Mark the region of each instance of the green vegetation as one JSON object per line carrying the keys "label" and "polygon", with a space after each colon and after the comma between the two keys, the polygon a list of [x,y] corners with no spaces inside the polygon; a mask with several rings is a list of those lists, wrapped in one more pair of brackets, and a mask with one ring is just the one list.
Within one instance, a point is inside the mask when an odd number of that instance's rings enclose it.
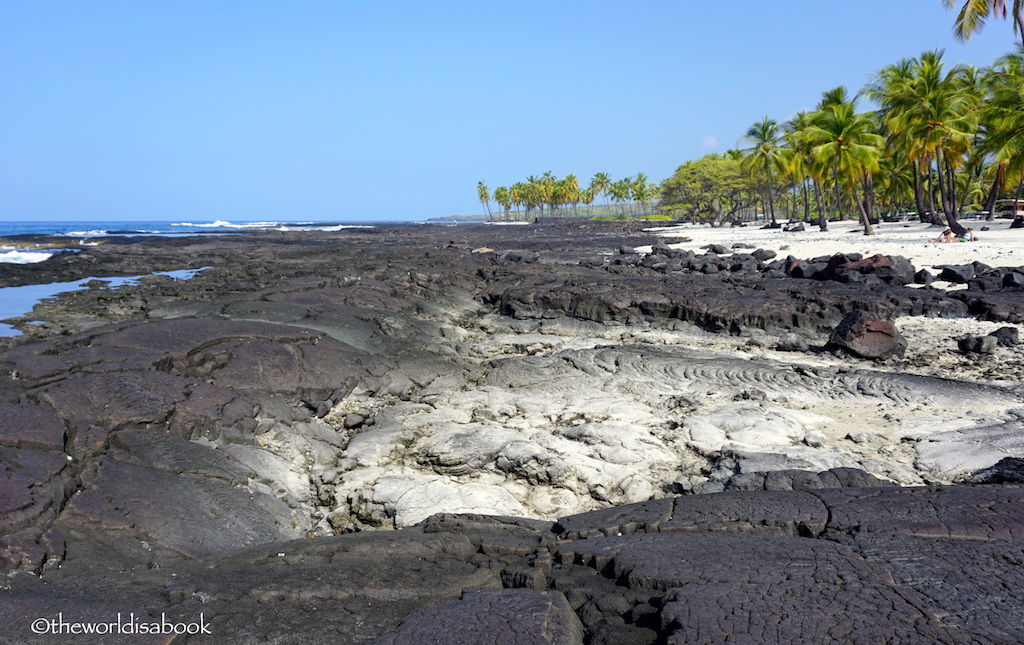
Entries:
{"label": "green vegetation", "polygon": [[751,208],[756,202],[760,187],[751,177],[740,160],[716,154],[709,154],[697,160],[686,162],[677,169],[674,175],[662,183],[660,206],[661,211],[678,219],[693,221],[705,221],[717,225],[745,214],[752,216]]}
{"label": "green vegetation", "polygon": [[[539,177],[531,176],[524,182],[518,182],[508,187],[503,186],[495,188],[492,195],[484,182],[478,182],[477,188],[480,201],[487,209],[489,219],[498,219],[502,221],[531,220],[537,217],[608,217],[614,215],[620,218],[649,218],[654,215],[653,204],[658,188],[642,173],[613,182],[607,173],[600,172],[595,174],[587,188],[581,188],[578,178],[571,173],[561,180],[548,171]],[[491,214],[489,203],[492,198],[501,208],[500,213]],[[597,197],[602,197],[606,206],[592,206]],[[616,207],[611,207],[608,200],[615,201]]]}
{"label": "green vegetation", "polygon": [[[1004,20],[1008,17],[1006,0],[965,0],[954,24],[954,34],[962,41],[969,41],[972,35],[983,27],[986,20],[992,15],[1001,16]],[[1012,11],[1014,31],[1022,38],[1022,45],[1024,45],[1024,0],[1013,0]],[[942,0],[944,5],[948,8],[954,8],[958,0]]]}
{"label": "green vegetation", "polygon": [[[550,173],[495,190],[492,197],[502,208],[495,216],[505,220],[560,216],[615,218],[664,217],[722,225],[729,221],[759,219],[762,212],[775,225],[777,212],[790,219],[814,220],[825,231],[830,219],[857,218],[867,236],[880,215],[915,211],[924,222],[950,227],[958,236],[966,233],[959,221],[965,211],[982,211],[991,220],[999,198],[1020,199],[1024,190],[1024,46],[984,69],[963,65],[945,66],[941,51],[930,51],[880,69],[858,95],[852,97],[843,86],[826,91],[815,110],[798,113],[783,124],[767,116],[751,126],[741,140],[747,147],[682,163],[657,189],[642,173],[615,182],[605,173],[596,173],[585,190],[573,174],[559,180]],[[1024,0],[992,0],[966,0],[956,18],[955,33],[966,41],[992,16],[1011,19],[1024,44]],[[480,181],[477,194],[491,217],[489,188]],[[873,110],[857,111],[857,101],[863,98],[874,104]],[[942,0],[951,9],[957,0]],[[599,197],[605,206],[592,204]]]}
{"label": "green vegetation", "polygon": [[[721,224],[733,218],[748,219],[750,211],[762,209],[774,223],[778,203],[791,219],[816,220],[823,231],[830,220],[856,216],[869,236],[879,214],[915,209],[924,221],[952,228],[958,236],[966,231],[959,221],[964,211],[986,211],[989,218],[999,197],[1019,198],[1024,187],[1024,49],[1001,58],[989,69],[961,65],[945,67],[941,52],[935,51],[890,65],[877,72],[859,95],[872,101],[878,109],[860,112],[843,86],[828,90],[814,111],[799,113],[780,126],[768,116],[751,126],[743,139],[750,147],[721,156],[713,155],[681,165],[673,176],[662,183],[658,209],[683,219]],[[745,173],[747,182],[737,173],[737,166]]]}

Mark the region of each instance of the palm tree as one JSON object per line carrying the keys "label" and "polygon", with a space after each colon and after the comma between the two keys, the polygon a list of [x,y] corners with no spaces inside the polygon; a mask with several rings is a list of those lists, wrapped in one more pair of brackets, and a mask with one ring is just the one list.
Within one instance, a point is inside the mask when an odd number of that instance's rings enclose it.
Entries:
{"label": "palm tree", "polygon": [[630,188],[633,198],[640,206],[640,216],[648,217],[650,204],[657,193],[656,187],[653,183],[649,181],[647,175],[643,173],[639,173],[632,180]]}
{"label": "palm tree", "polygon": [[503,220],[508,221],[509,217],[509,213],[512,201],[511,197],[511,193],[509,189],[503,186],[500,186],[494,189],[493,198],[503,209]]}
{"label": "palm tree", "polygon": [[611,182],[611,184],[608,191],[611,199],[620,205],[620,213],[624,218],[626,215],[626,211],[623,204],[630,199],[631,193],[631,182],[627,179]]}
{"label": "palm tree", "polygon": [[912,165],[912,171],[915,205],[922,222],[931,221],[933,225],[941,225],[942,221],[934,211],[932,193],[930,189],[926,205],[924,188],[926,181],[925,177],[931,178],[930,166],[923,166],[922,162],[912,152],[916,143],[910,139],[908,130],[894,127],[897,118],[906,113],[918,108],[921,100],[916,71],[918,63],[917,59],[902,59],[901,61],[883,68],[873,76],[872,82],[862,90],[862,94],[872,99],[880,108],[878,112],[880,121],[887,143],[887,148],[899,158],[903,158]]}
{"label": "palm tree", "polygon": [[[954,34],[960,40],[967,43],[974,33],[980,31],[989,17],[993,15],[1007,19],[1007,0],[966,0],[963,5],[954,23]],[[1024,0],[1013,0],[1012,9],[1014,33],[1020,35],[1024,45]],[[948,9],[955,8],[957,0],[942,0],[944,6]]]}
{"label": "palm tree", "polygon": [[988,93],[980,114],[983,136],[980,147],[982,152],[992,157],[997,164],[988,198],[985,207],[991,219],[998,196],[1007,181],[1017,181],[1018,189],[1016,197],[1020,196],[1020,183],[1024,178],[1024,47],[1019,52],[1006,55],[997,61],[985,78],[984,83]]}
{"label": "palm tree", "polygon": [[577,215],[577,207],[580,200],[580,191],[579,180],[574,174],[569,173],[559,184],[561,195],[565,203],[571,205],[574,215]]}
{"label": "palm tree", "polygon": [[821,231],[827,231],[828,217],[823,204],[820,186],[827,170],[823,165],[816,163],[810,147],[806,142],[806,133],[815,115],[807,112],[799,112],[784,125],[784,138],[787,144],[783,152],[783,165],[786,172],[795,182],[800,184],[803,195],[805,218],[810,218],[807,191],[808,180],[812,184],[819,216],[818,226]]}
{"label": "palm tree", "polygon": [[609,174],[604,172],[597,172],[590,181],[589,188],[595,196],[600,195],[604,197],[606,206],[608,206],[608,192],[611,186],[611,178]]}
{"label": "palm tree", "polygon": [[[958,173],[970,155],[977,131],[980,98],[976,74],[970,66],[956,66],[944,72],[941,51],[932,51],[901,65],[899,74],[887,69],[876,76],[876,83],[867,90],[868,94],[880,99],[882,117],[890,131],[890,141],[904,147],[910,160],[916,164],[920,172],[928,174],[928,198],[933,201],[932,176],[937,179],[939,196],[946,224],[959,236],[966,232],[959,222],[959,204],[957,199]],[[943,223],[936,216],[934,207],[930,207],[933,225]]]}
{"label": "palm tree", "polygon": [[489,222],[491,219],[491,211],[489,205],[491,200],[490,191],[483,181],[479,181],[477,185],[477,190],[478,198],[482,205],[484,205],[486,209]]}
{"label": "palm tree", "polygon": [[753,145],[744,151],[746,162],[751,173],[756,169],[763,170],[766,179],[767,193],[767,200],[772,224],[776,225],[773,196],[773,170],[781,167],[783,161],[782,152],[782,139],[778,125],[775,121],[766,116],[762,121],[751,126],[743,139]]}
{"label": "palm tree", "polygon": [[[815,159],[831,169],[835,183],[845,188],[847,195],[858,205],[865,236],[873,234],[869,214],[865,205],[869,200],[871,175],[878,170],[883,146],[883,138],[875,132],[875,123],[868,113],[854,114],[854,105],[849,102],[828,104],[806,131],[806,140]],[[864,200],[857,196],[858,184],[864,191]]]}

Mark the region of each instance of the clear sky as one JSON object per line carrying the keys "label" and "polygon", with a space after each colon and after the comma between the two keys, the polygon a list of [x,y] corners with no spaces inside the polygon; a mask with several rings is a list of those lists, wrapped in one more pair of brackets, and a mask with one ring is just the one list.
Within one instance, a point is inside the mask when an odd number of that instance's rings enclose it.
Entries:
{"label": "clear sky", "polygon": [[478,180],[493,188],[549,171],[560,177],[574,172],[584,185],[595,172],[609,172],[615,179],[642,172],[659,182],[687,160],[736,146],[747,127],[767,115],[780,121],[817,103],[823,91],[842,83],[855,92],[883,65],[944,47],[947,61],[987,66],[1018,42],[1009,23],[995,19],[967,45],[953,41],[953,15],[937,0],[813,0],[696,2],[681,0],[415,1],[107,0],[0,0],[0,220],[226,220],[351,221],[413,219],[483,212],[475,194]]}

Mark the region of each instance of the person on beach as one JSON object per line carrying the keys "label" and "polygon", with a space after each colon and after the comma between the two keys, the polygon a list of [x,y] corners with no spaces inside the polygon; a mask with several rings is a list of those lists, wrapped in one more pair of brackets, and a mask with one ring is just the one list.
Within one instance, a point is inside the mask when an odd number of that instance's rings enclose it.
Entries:
{"label": "person on beach", "polygon": [[951,229],[947,227],[934,242],[939,243],[950,243],[955,241],[956,239]]}
{"label": "person on beach", "polygon": [[969,227],[966,230],[965,234],[961,237],[959,239],[960,242],[972,242],[977,240],[973,232],[973,228]]}

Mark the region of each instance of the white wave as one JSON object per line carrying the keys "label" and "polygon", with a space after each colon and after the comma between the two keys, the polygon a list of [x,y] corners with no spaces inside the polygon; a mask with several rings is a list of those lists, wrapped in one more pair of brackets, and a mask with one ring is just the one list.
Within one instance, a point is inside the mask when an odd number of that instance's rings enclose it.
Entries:
{"label": "white wave", "polygon": [[212,223],[190,223],[186,222],[180,223],[173,223],[170,225],[175,226],[199,228],[235,228],[239,229],[250,228],[274,228],[282,225],[278,222],[249,222],[237,224],[222,220],[218,220]]}
{"label": "white wave", "polygon": [[62,233],[55,233],[56,236],[75,237],[93,237],[108,236],[108,230],[86,230],[84,231],[70,231]]}
{"label": "white wave", "polygon": [[346,229],[371,229],[377,227],[370,225],[341,225],[319,226],[300,226],[290,225],[288,226],[281,226],[276,230],[283,231],[312,231],[337,232]]}
{"label": "white wave", "polygon": [[55,254],[51,252],[31,251],[9,250],[7,251],[0,251],[0,263],[7,263],[24,264],[41,262]]}

